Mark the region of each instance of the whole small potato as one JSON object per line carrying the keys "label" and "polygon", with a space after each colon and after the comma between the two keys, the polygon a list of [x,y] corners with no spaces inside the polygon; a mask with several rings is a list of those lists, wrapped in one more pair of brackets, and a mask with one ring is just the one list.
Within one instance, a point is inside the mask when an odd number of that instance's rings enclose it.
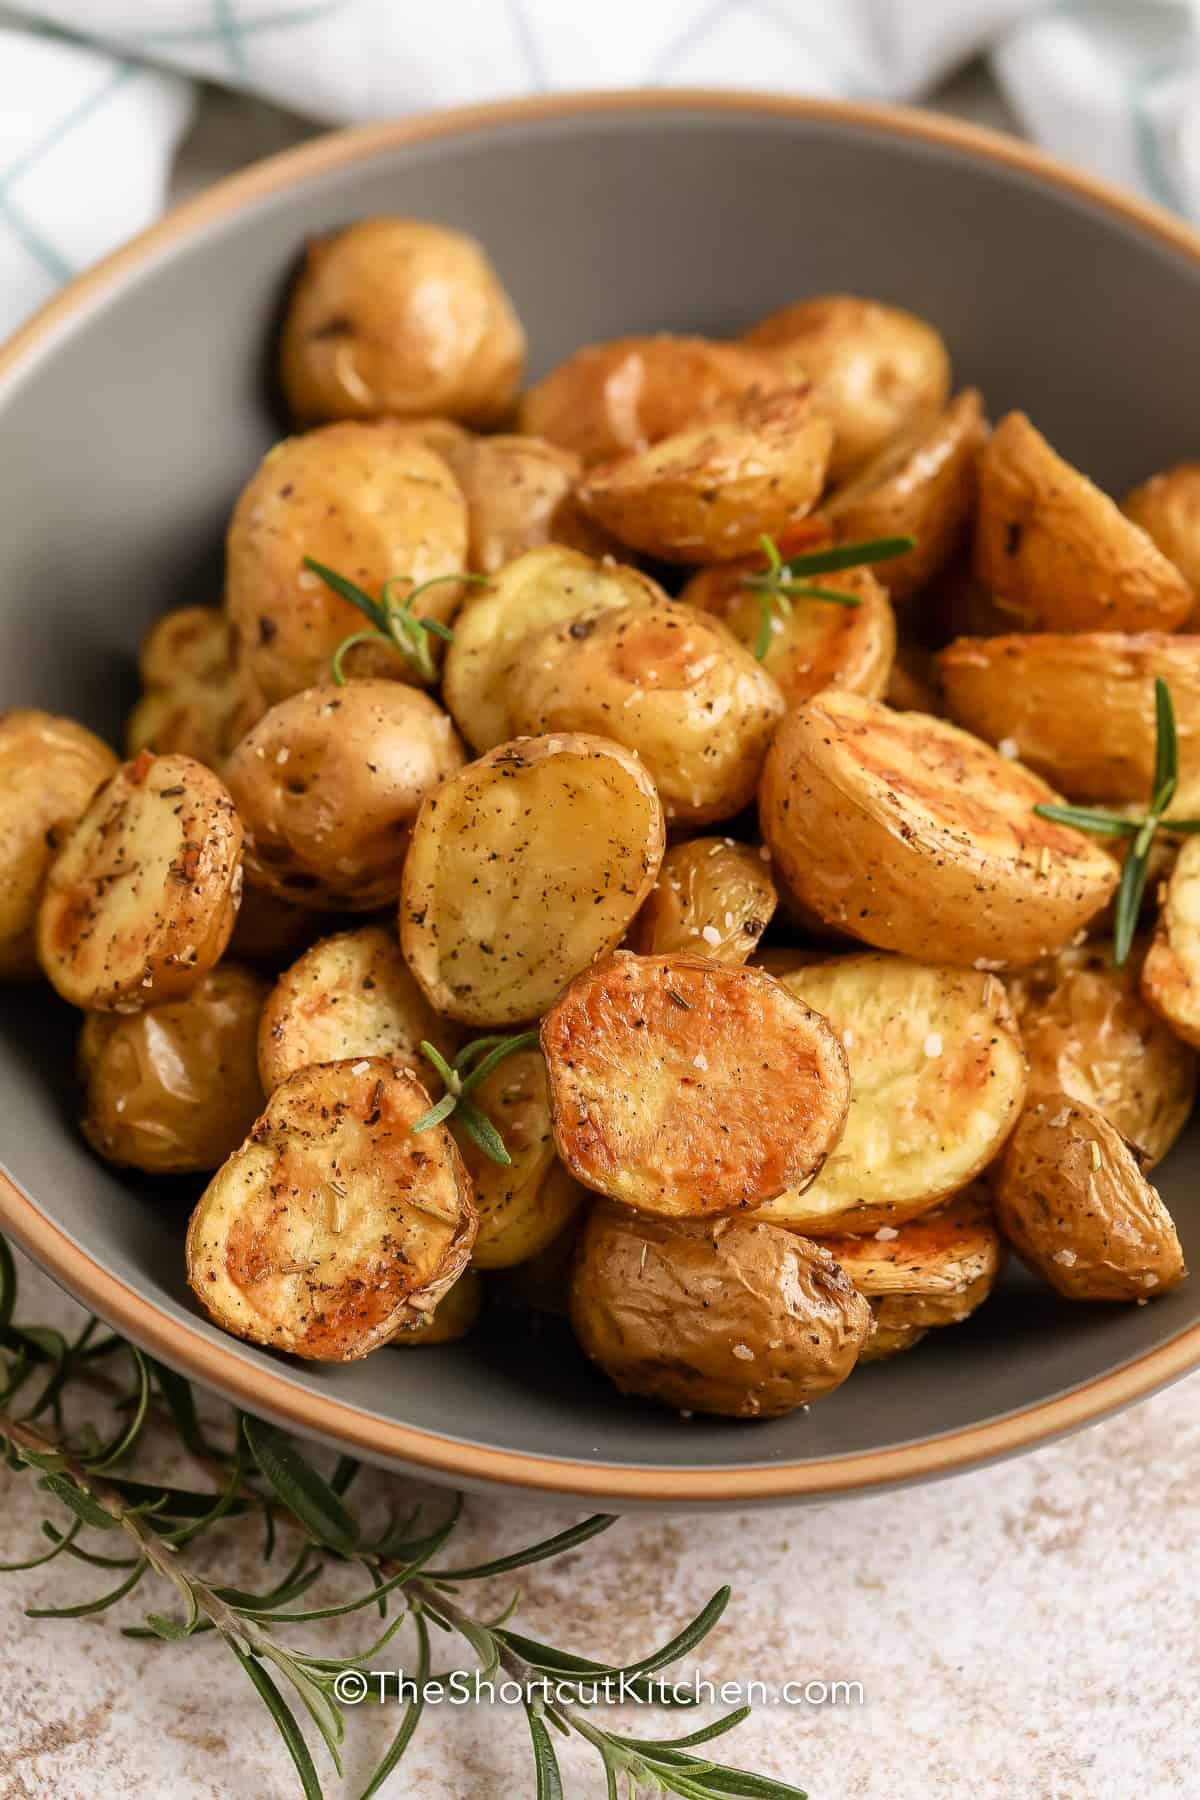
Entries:
{"label": "whole small potato", "polygon": [[574,1219],[587,1195],[557,1159],[544,1059],[539,1049],[530,1048],[512,1053],[473,1090],[471,1098],[498,1130],[512,1162],[500,1165],[485,1154],[467,1133],[460,1133],[460,1148],[472,1178],[479,1225],[473,1253],[474,1266],[485,1271],[512,1267],[536,1257],[558,1239]]}
{"label": "whole small potato", "polygon": [[932,325],[899,308],[853,295],[833,294],[792,303],[767,316],[743,336],[747,345],[783,353],[782,361],[791,378],[811,380],[820,410],[833,421],[836,435],[829,471],[831,481],[843,481],[902,432],[937,413],[947,402],[950,384],[950,365],[945,343]]}
{"label": "whole small potato", "polygon": [[465,761],[462,746],[450,718],[428,694],[396,682],[366,680],[309,689],[280,703],[235,747],[224,773],[247,833],[246,863],[249,880],[286,899],[317,908],[371,911],[397,896],[411,829],[423,799]]}
{"label": "whole small potato", "polygon": [[373,217],[309,242],[302,270],[291,295],[280,343],[280,373],[286,401],[298,422],[439,414],[483,429],[502,423],[515,403],[524,369],[525,337],[514,307],[481,245],[474,238],[435,223],[398,217]]}
{"label": "whole small potato", "polygon": [[596,1205],[582,1231],[570,1293],[570,1319],[581,1348],[622,1390],[682,1410],[745,1418],[781,1416],[836,1389],[851,1372],[871,1330],[871,1308],[831,1256],[819,1246],[766,1224],[726,1218],[699,1224],[633,1214],[613,1203]]}
{"label": "whole small potato", "polygon": [[132,757],[145,748],[159,754],[180,752],[218,771],[230,745],[230,720],[241,698],[234,658],[234,636],[228,620],[216,607],[190,606],[172,610],[161,617],[144,638],[139,655],[139,671],[144,692],[129,717],[127,728],[127,754]]}
{"label": "whole small potato", "polygon": [[1149,535],[1162,553],[1179,571],[1191,588],[1196,609],[1187,622],[1193,630],[1200,629],[1200,462],[1186,462],[1155,475],[1128,493],[1121,504],[1122,511]]}
{"label": "whole small potato", "polygon": [[269,985],[249,969],[227,960],[203,976],[187,996],[127,1016],[92,1012],[85,1019],[80,1042],[80,1062],[87,1092],[83,1131],[92,1147],[109,1162],[158,1174],[215,1170],[242,1142],[265,1103],[256,1060],[259,1016]]}
{"label": "whole small potato", "polygon": [[98,737],[72,720],[29,708],[13,708],[0,713],[0,981],[17,982],[37,979],[40,973],[35,944],[36,915],[47,871],[66,831],[75,824],[100,784],[117,769],[117,756]]}
{"label": "whole small potato", "polygon": [[743,965],[752,955],[776,908],[777,897],[768,862],[759,848],[720,837],[702,837],[669,846],[653,888],[629,933],[628,947],[645,956],[684,951],[733,966]]}
{"label": "whole small potato", "polygon": [[431,1311],[404,1324],[390,1342],[392,1348],[433,1347],[461,1339],[473,1330],[481,1314],[484,1296],[484,1283],[477,1271],[469,1266],[464,1270]]}
{"label": "whole small potato", "polygon": [[1185,1044],[1200,1048],[1200,837],[1188,836],[1166,881],[1160,887],[1160,913],[1154,939],[1141,968],[1141,992],[1149,1005]]}
{"label": "whole small potato", "polygon": [[[437,585],[422,594],[417,611],[445,622],[461,599],[462,583],[452,578],[466,569],[469,527],[466,501],[446,462],[399,424],[381,422],[335,424],[282,442],[270,451],[236,503],[228,532],[226,608],[238,640],[240,666],[268,706],[328,678],[332,656],[346,637],[368,626],[368,620],[303,563],[310,556],[356,584],[378,601],[386,582],[396,604],[415,586],[438,577]],[[417,680],[410,663],[396,647],[381,640],[351,649],[344,664],[348,674]]]}

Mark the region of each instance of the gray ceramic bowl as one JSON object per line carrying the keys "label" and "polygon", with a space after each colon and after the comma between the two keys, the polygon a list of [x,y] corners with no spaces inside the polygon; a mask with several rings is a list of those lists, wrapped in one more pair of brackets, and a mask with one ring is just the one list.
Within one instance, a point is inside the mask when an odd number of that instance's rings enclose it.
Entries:
{"label": "gray ceramic bowl", "polygon": [[[994,412],[1023,405],[1065,453],[1112,490],[1200,449],[1200,242],[1174,221],[1074,176],[1012,142],[912,113],[734,96],[662,94],[553,99],[380,127],[319,141],[227,181],[71,287],[0,355],[0,428],[5,449],[0,497],[0,698],[72,713],[115,738],[134,690],[133,650],[158,611],[218,593],[222,528],[237,490],[279,428],[270,410],[269,353],[282,290],[305,235],[372,211],[411,212],[465,227],[485,240],[528,325],[536,374],[584,341],[656,327],[726,333],[803,292],[856,289],[927,313],[946,333],[961,381],[980,384]],[[385,1353],[348,1368],[294,1364],[228,1338],[199,1318],[184,1285],[182,1238],[190,1191],[114,1174],[89,1155],[75,1130],[74,1019],[43,991],[0,996],[0,1136],[10,1180],[0,1188],[0,1222],[76,1295],[158,1356],[256,1411],[368,1456],[463,1484],[563,1492],[620,1506],[727,1503],[826,1495],[944,1472],[1040,1442],[1148,1391],[1200,1362],[1200,1279],[1144,1309],[1070,1306],[1014,1269],[997,1297],[967,1324],[862,1374],[814,1410],[765,1424],[688,1420],[619,1398],[555,1330],[527,1338],[509,1327],[434,1352]],[[1161,1183],[1194,1264],[1200,1264],[1199,1130],[1161,1168]]]}

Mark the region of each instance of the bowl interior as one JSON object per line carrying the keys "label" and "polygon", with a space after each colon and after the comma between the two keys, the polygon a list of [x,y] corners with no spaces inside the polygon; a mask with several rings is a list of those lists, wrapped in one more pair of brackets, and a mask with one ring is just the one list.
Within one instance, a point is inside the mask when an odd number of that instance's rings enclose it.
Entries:
{"label": "bowl interior", "polygon": [[[849,289],[928,313],[949,339],[959,382],[979,384],[993,413],[1024,406],[1059,447],[1111,490],[1197,451],[1200,361],[1187,354],[1200,312],[1200,261],[1066,186],[871,119],[661,101],[639,108],[522,116],[355,155],[177,235],[56,327],[0,382],[4,477],[0,489],[0,703],[36,704],[74,715],[116,739],[134,692],[133,654],[143,629],[161,609],[219,596],[222,529],[237,491],[280,427],[272,405],[269,349],[282,291],[305,235],[376,210],[424,215],[469,229],[485,241],[528,326],[534,375],[586,340],[658,328],[726,333],[802,293]],[[571,1347],[564,1329],[488,1329],[465,1344],[338,1368],[293,1364],[223,1338],[241,1364],[282,1370],[296,1389],[467,1443],[597,1465],[658,1469],[779,1467],[928,1440],[1043,1402],[1131,1362],[1197,1324],[1200,1288],[1193,1284],[1143,1309],[1072,1308],[1014,1269],[996,1298],[965,1326],[855,1377],[833,1400],[787,1419],[751,1427],[675,1416],[619,1398]],[[169,1317],[216,1337],[190,1306],[183,1275],[182,1231],[195,1185],[121,1177],[95,1161],[75,1131],[74,1017],[46,992],[0,994],[0,1143],[10,1175],[62,1231]],[[1200,1263],[1200,1131],[1193,1130],[1161,1169],[1161,1184],[1192,1260]]]}

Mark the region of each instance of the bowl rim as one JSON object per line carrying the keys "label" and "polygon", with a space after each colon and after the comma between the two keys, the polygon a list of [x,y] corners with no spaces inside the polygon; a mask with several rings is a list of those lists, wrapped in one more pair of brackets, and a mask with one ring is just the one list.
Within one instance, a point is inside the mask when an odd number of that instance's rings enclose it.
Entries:
{"label": "bowl rim", "polygon": [[[436,1477],[543,1494],[654,1506],[800,1500],[881,1488],[957,1471],[1040,1445],[1148,1394],[1200,1365],[1200,1321],[1133,1361],[1051,1398],[943,1436],[811,1462],[717,1468],[588,1462],[476,1445],[378,1416],[350,1403],[298,1388],[265,1358],[255,1363],[187,1321],[177,1321],[79,1247],[0,1169],[0,1224],[72,1294],[152,1355],[251,1410],[373,1460],[395,1462]],[[0,390],[52,349],[61,332],[135,272],[208,223],[328,172],[395,148],[512,125],[584,115],[706,113],[815,120],[925,142],[1011,169],[1073,196],[1200,264],[1200,234],[1166,211],[999,132],[909,107],[710,89],[631,89],[542,95],[432,112],[328,133],[249,166],[168,212],[160,221],[66,284],[0,347]]]}

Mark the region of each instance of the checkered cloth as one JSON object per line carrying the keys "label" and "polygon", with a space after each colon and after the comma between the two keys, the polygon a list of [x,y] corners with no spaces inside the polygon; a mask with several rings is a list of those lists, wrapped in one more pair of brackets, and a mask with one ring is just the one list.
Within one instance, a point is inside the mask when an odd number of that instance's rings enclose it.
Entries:
{"label": "checkered cloth", "polygon": [[67,277],[150,221],[161,207],[173,153],[190,120],[193,76],[261,93],[320,121],[347,122],[538,90],[641,85],[711,85],[891,99],[917,98],[964,60],[982,50],[1030,135],[1059,153],[1200,220],[1200,0],[762,0],[526,0],[25,0],[0,12],[0,336]]}

